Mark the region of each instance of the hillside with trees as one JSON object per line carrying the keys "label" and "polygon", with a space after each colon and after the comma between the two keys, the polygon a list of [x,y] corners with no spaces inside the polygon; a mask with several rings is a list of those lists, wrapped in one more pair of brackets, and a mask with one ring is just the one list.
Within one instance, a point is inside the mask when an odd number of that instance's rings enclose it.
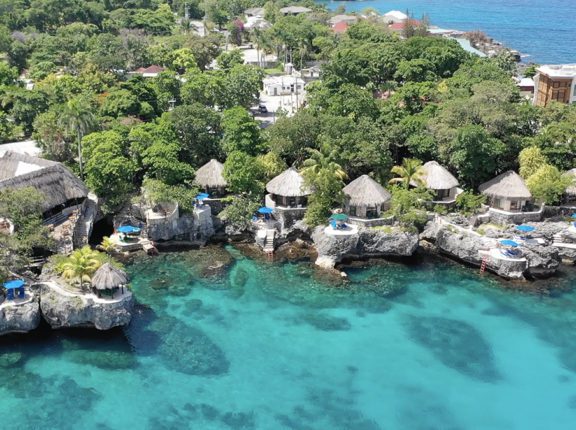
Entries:
{"label": "hillside with trees", "polygon": [[[371,17],[350,26],[346,34],[334,34],[327,23],[331,14],[311,1],[301,2],[314,10],[308,15],[282,16],[278,8],[295,2],[252,0],[164,1],[0,0],[0,143],[31,137],[38,141],[45,157],[65,163],[86,181],[87,185],[106,201],[105,210],[113,212],[146,184],[173,190],[186,201],[196,169],[212,158],[222,160],[230,189],[244,208],[261,199],[265,182],[289,165],[300,169],[315,190],[307,218],[311,225],[321,222],[342,197],[340,191],[345,182],[367,173],[384,185],[394,176],[391,169],[406,159],[436,160],[449,168],[469,191],[497,174],[530,161],[528,181],[537,196],[552,204],[559,195],[537,189],[544,183],[555,183],[565,170],[576,166],[576,108],[560,104],[538,109],[522,98],[512,78],[513,64],[505,57],[486,59],[469,55],[453,40],[425,35],[421,28],[402,38]],[[238,50],[226,49],[226,39],[230,45],[249,42],[301,68],[311,61],[322,62],[322,80],[308,85],[307,105],[291,117],[279,113],[275,124],[264,130],[249,111],[258,103],[265,71],[257,66],[244,64]],[[269,29],[248,31],[241,25],[244,9],[262,5],[271,24]],[[128,72],[156,64],[166,69],[155,78],[147,78]],[[206,35],[200,36],[185,17],[203,20]],[[34,82],[33,89],[27,89],[21,76]]]}

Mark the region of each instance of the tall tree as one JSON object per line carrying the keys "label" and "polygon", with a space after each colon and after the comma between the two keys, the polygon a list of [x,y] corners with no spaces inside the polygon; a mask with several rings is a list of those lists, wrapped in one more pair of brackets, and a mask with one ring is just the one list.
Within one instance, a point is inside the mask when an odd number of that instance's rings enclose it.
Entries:
{"label": "tall tree", "polygon": [[65,103],[61,112],[59,120],[59,124],[68,132],[75,135],[77,140],[77,144],[78,160],[80,172],[80,177],[83,178],[84,174],[83,168],[82,145],[82,138],[88,133],[94,129],[96,123],[94,114],[89,104],[84,99],[78,98],[74,98]]}

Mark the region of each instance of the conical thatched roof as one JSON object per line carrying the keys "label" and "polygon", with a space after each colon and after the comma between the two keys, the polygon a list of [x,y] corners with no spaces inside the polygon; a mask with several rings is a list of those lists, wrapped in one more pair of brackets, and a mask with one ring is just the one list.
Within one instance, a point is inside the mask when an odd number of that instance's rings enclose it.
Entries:
{"label": "conical thatched roof", "polygon": [[91,282],[93,287],[99,290],[101,290],[117,288],[121,285],[126,285],[128,282],[128,278],[125,272],[112,266],[111,264],[105,263],[96,271],[92,278]]}
{"label": "conical thatched roof", "polygon": [[304,180],[297,170],[291,167],[267,183],[266,188],[267,191],[272,194],[288,197],[297,197],[306,196],[311,194],[311,190],[304,185]]}
{"label": "conical thatched roof", "polygon": [[214,188],[219,187],[223,188],[228,185],[223,175],[224,165],[215,159],[211,159],[210,161],[201,167],[197,170],[194,182],[198,185],[202,187],[207,187]]}
{"label": "conical thatched roof", "polygon": [[576,195],[576,168],[574,168],[566,172],[566,174],[572,176],[574,179],[574,185],[569,186],[566,190],[566,194],[572,195]]}
{"label": "conical thatched roof", "polygon": [[343,188],[343,192],[349,197],[349,204],[353,206],[370,206],[381,205],[390,200],[391,198],[391,194],[372,178],[367,175],[362,175]]}
{"label": "conical thatched roof", "polygon": [[88,191],[81,180],[60,163],[10,151],[6,151],[0,159],[0,189],[32,187],[37,189],[44,197],[43,206],[43,211],[47,211],[70,200],[87,197]]}
{"label": "conical thatched roof", "polygon": [[[426,188],[434,190],[444,190],[453,188],[459,186],[458,180],[444,167],[435,161],[428,161],[421,168],[424,172],[422,176]],[[418,184],[412,183],[410,184],[415,186]]]}
{"label": "conical thatched roof", "polygon": [[530,199],[532,196],[521,176],[513,171],[508,171],[501,174],[480,186],[479,189],[481,193],[491,197],[501,198]]}

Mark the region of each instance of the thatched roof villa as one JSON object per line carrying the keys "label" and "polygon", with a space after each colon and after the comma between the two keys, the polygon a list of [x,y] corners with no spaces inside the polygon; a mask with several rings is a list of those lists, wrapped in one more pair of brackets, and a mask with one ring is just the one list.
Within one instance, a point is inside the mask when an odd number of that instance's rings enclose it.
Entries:
{"label": "thatched roof villa", "polygon": [[378,183],[368,175],[362,175],[344,187],[342,191],[345,195],[345,211],[350,217],[354,217],[366,219],[372,219],[379,218],[382,212],[388,209],[391,198],[391,194]]}
{"label": "thatched roof villa", "polygon": [[[421,168],[423,173],[422,178],[423,179],[425,188],[434,192],[433,203],[443,204],[453,203],[456,197],[459,184],[458,180],[444,167],[435,161],[428,161]],[[417,186],[417,183],[412,182],[411,186]]]}
{"label": "thatched roof villa", "polygon": [[6,151],[0,158],[0,190],[5,189],[32,187],[38,190],[44,197],[43,207],[44,217],[46,218],[58,213],[68,207],[80,204],[85,200],[88,194],[88,190],[82,181],[77,177],[61,163],[10,151]]}
{"label": "thatched roof villa", "polygon": [[115,292],[121,289],[123,294],[123,289],[128,283],[128,277],[125,272],[113,266],[109,263],[104,263],[93,275],[91,282],[93,288],[99,296],[103,293],[113,296]]}
{"label": "thatched roof villa", "polygon": [[211,159],[210,161],[199,168],[196,172],[194,183],[201,187],[206,192],[210,194],[220,195],[225,194],[225,191],[228,184],[223,175],[224,165],[215,159]]}
{"label": "thatched roof villa", "polygon": [[301,175],[295,168],[291,167],[267,183],[266,188],[270,198],[272,204],[274,205],[270,206],[267,200],[267,206],[274,207],[297,208],[302,208],[306,206],[307,198],[312,192],[304,183],[304,179]]}
{"label": "thatched roof villa", "polygon": [[509,212],[521,212],[527,202],[531,200],[532,196],[522,177],[513,171],[507,171],[479,186],[479,191],[488,197],[488,203],[490,207]]}

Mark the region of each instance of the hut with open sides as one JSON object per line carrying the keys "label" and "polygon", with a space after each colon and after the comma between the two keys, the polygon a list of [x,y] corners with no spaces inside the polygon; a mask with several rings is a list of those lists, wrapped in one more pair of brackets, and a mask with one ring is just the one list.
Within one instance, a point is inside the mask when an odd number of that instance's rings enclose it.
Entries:
{"label": "hut with open sides", "polygon": [[491,208],[502,210],[508,212],[521,212],[525,206],[527,202],[531,200],[532,196],[522,177],[513,171],[507,171],[479,186],[479,191],[488,197],[488,203]]}
{"label": "hut with open sides", "polygon": [[210,161],[199,168],[196,172],[194,183],[201,187],[203,191],[215,197],[222,196],[226,193],[227,182],[223,175],[224,165],[215,159],[211,159]]}
{"label": "hut with open sides", "polygon": [[565,192],[566,202],[575,203],[576,203],[576,168],[574,168],[570,170],[565,173],[570,177],[573,178],[573,184],[568,187],[567,188]]}
{"label": "hut with open sides", "polygon": [[[426,188],[434,193],[433,198],[433,203],[440,204],[446,204],[453,203],[456,197],[459,184],[458,180],[444,167],[435,161],[429,161],[422,166],[422,179]],[[412,186],[417,186],[418,184],[414,182],[410,182]]]}
{"label": "hut with open sides", "polygon": [[266,206],[274,208],[305,208],[307,204],[307,198],[311,193],[311,189],[304,184],[304,179],[296,169],[291,167],[267,183],[266,188],[268,193],[266,200]]}
{"label": "hut with open sides", "polygon": [[381,213],[389,209],[389,205],[391,198],[391,194],[378,183],[368,175],[362,175],[351,182],[342,189],[345,196],[345,212],[351,217],[355,217],[365,219],[375,219],[380,217]]}
{"label": "hut with open sides", "polygon": [[94,291],[100,298],[103,294],[112,298],[119,289],[123,295],[124,291],[124,287],[128,284],[128,278],[125,272],[113,266],[109,263],[104,263],[94,274],[91,281]]}

